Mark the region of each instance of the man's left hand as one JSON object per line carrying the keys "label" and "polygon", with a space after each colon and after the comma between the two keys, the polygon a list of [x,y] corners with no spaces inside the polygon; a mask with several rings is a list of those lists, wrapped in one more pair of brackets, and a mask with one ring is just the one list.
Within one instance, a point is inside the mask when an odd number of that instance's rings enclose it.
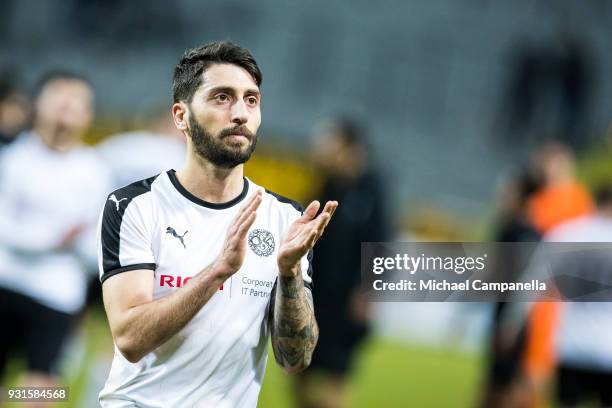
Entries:
{"label": "man's left hand", "polygon": [[320,202],[315,200],[309,204],[302,216],[293,223],[288,229],[282,240],[279,250],[278,260],[279,272],[281,276],[293,277],[299,275],[299,265],[300,261],[315,244],[322,235],[325,228],[329,222],[338,205],[338,201],[328,201],[325,206],[322,212],[317,217],[316,215],[320,207]]}

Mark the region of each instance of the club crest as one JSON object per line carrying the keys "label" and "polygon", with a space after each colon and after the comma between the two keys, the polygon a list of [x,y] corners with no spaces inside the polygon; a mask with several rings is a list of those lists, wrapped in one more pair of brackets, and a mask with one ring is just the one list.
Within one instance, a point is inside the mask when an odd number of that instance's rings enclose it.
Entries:
{"label": "club crest", "polygon": [[253,252],[259,256],[266,257],[272,254],[275,248],[275,242],[273,236],[269,231],[262,229],[255,229],[250,232],[248,236],[248,242],[249,246]]}

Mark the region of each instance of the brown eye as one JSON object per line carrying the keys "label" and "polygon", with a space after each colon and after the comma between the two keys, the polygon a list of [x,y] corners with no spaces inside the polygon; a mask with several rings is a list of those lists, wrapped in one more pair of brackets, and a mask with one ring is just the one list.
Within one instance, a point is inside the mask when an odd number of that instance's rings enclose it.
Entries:
{"label": "brown eye", "polygon": [[258,101],[258,99],[256,97],[252,96],[247,98],[247,103],[251,105],[256,105]]}
{"label": "brown eye", "polygon": [[221,102],[225,102],[229,101],[230,98],[229,97],[227,94],[219,94],[214,98],[218,101]]}

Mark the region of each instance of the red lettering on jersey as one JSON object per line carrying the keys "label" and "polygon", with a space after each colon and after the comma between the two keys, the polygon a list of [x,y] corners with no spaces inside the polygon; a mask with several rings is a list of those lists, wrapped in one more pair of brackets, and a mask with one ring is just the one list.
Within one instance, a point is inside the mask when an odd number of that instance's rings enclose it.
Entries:
{"label": "red lettering on jersey", "polygon": [[174,287],[173,280],[174,282],[174,277],[170,275],[160,275],[160,286],[164,287],[164,284],[167,284],[167,286],[172,287]]}
{"label": "red lettering on jersey", "polygon": [[[175,277],[171,275],[160,275],[160,286],[177,287],[181,287],[188,283],[193,277],[187,277],[183,278],[182,276],[177,276],[175,281]],[[222,283],[218,290],[222,291],[224,287]]]}

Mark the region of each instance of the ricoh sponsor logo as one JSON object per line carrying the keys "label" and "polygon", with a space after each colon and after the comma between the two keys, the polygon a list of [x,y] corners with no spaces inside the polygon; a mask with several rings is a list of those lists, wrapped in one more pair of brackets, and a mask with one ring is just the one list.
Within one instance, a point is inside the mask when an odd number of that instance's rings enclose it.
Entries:
{"label": "ricoh sponsor logo", "polygon": [[[189,282],[193,277],[186,277],[162,274],[159,278],[159,285],[162,287],[167,287],[178,288],[183,286]],[[224,286],[222,283],[218,290],[223,290]]]}

